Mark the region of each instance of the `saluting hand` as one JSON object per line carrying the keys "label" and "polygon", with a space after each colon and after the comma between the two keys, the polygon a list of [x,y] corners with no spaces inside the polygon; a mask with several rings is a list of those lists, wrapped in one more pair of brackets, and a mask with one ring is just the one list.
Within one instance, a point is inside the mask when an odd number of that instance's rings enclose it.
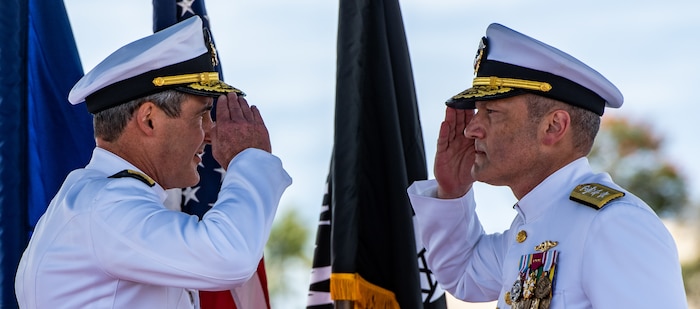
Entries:
{"label": "saluting hand", "polygon": [[460,197],[467,193],[473,184],[474,180],[470,173],[475,160],[475,150],[474,139],[467,138],[464,133],[466,127],[474,116],[473,110],[460,110],[448,107],[446,111],[445,119],[441,124],[440,128],[434,165],[434,174],[438,183],[437,194],[439,198],[447,199]]}
{"label": "saluting hand", "polygon": [[224,96],[220,96],[217,103],[216,112],[217,121],[212,131],[212,146],[213,156],[222,167],[226,169],[231,160],[239,153],[248,148],[256,148],[271,152],[271,144],[269,134],[257,106],[249,106],[244,97],[239,97],[233,92]]}

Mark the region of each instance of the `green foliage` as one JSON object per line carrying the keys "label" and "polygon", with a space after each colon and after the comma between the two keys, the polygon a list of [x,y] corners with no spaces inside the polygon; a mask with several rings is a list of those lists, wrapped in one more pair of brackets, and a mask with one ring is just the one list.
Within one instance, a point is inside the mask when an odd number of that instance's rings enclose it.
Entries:
{"label": "green foliage", "polygon": [[[699,209],[690,205],[685,177],[679,172],[679,167],[674,165],[672,159],[663,152],[664,139],[647,124],[643,123],[633,123],[625,119],[608,117],[602,124],[589,158],[592,165],[601,170],[609,172],[616,182],[648,203],[660,216],[673,217],[679,222],[693,224],[694,220],[686,217],[693,209]],[[693,262],[682,265],[683,276],[688,300],[690,304],[700,304],[700,257]],[[698,218],[694,214],[691,218]]]}
{"label": "green foliage", "polygon": [[309,231],[300,218],[299,212],[295,210],[291,210],[284,213],[275,223],[272,228],[270,238],[266,248],[271,262],[282,262],[287,259],[299,259],[305,261],[310,262],[304,248],[309,238]]}
{"label": "green foliage", "polygon": [[[271,232],[265,251],[265,263],[268,281],[268,287],[271,300],[274,304],[291,292],[290,282],[298,282],[298,280],[292,280],[295,271],[302,269],[306,270],[310,269],[311,263],[310,255],[311,251],[308,247],[310,236],[310,232],[307,226],[302,220],[297,209],[290,206],[287,211],[278,215],[275,220]],[[307,271],[305,275],[309,276],[311,274]]]}
{"label": "green foliage", "polygon": [[633,123],[625,119],[608,117],[603,122],[599,133],[589,157],[591,164],[602,171],[608,172],[616,182],[649,204],[660,216],[673,217],[682,212],[688,202],[688,195],[686,181],[679,171],[678,167],[673,164],[667,155],[663,153],[663,138],[646,123]]}
{"label": "green foliage", "polygon": [[682,270],[686,293],[687,298],[689,302],[696,305],[700,305],[700,259],[696,259],[693,263],[690,263],[683,265]]}

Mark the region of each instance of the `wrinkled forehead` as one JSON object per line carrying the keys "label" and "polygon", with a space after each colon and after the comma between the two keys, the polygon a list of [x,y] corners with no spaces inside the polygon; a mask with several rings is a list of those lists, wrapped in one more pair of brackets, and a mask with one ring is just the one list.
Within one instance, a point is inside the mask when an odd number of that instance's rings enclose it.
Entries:
{"label": "wrinkled forehead", "polygon": [[182,107],[188,107],[192,109],[201,110],[209,108],[210,110],[213,106],[216,99],[211,97],[205,96],[195,95],[184,93],[185,95],[181,101]]}
{"label": "wrinkled forehead", "polygon": [[516,96],[497,99],[476,101],[475,104],[475,109],[480,110],[478,109],[493,108],[516,108],[520,106],[524,106],[527,100],[525,95],[520,95]]}

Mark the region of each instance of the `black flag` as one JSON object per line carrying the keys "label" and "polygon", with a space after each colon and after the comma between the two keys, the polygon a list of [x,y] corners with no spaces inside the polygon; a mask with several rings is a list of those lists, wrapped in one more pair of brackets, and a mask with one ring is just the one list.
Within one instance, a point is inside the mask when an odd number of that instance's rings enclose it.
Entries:
{"label": "black flag", "polygon": [[308,303],[308,308],[333,308],[332,301],[352,301],[356,308],[446,308],[444,293],[437,285],[428,269],[422,262],[422,246],[416,246],[413,223],[413,213],[405,190],[413,181],[427,179],[427,170],[411,66],[400,8],[397,0],[340,0],[337,55],[335,123],[334,147],[318,232]]}

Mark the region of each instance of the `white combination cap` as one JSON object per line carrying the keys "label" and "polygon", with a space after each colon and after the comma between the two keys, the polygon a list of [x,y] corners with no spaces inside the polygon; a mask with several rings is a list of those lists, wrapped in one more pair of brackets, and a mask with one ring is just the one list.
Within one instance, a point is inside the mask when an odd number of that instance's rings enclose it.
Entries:
{"label": "white combination cap", "polygon": [[458,109],[475,109],[475,101],[484,101],[508,97],[526,93],[532,93],[554,99],[595,112],[599,115],[603,114],[605,107],[618,108],[623,104],[623,96],[616,86],[595,70],[570,55],[544,43],[499,24],[493,23],[487,28],[486,35],[481,41],[474,64],[475,77],[470,88],[450,98],[445,104]]}
{"label": "white combination cap", "polygon": [[215,97],[230,92],[236,92],[243,95],[241,91],[221,81],[215,67],[217,63],[216,51],[210,39],[208,31],[202,27],[202,22],[199,16],[194,16],[167,28],[128,44],[114,52],[96,66],[76,83],[69,94],[68,100],[74,105],[85,101],[89,112],[94,113],[149,95],[171,89],[198,95]]}

